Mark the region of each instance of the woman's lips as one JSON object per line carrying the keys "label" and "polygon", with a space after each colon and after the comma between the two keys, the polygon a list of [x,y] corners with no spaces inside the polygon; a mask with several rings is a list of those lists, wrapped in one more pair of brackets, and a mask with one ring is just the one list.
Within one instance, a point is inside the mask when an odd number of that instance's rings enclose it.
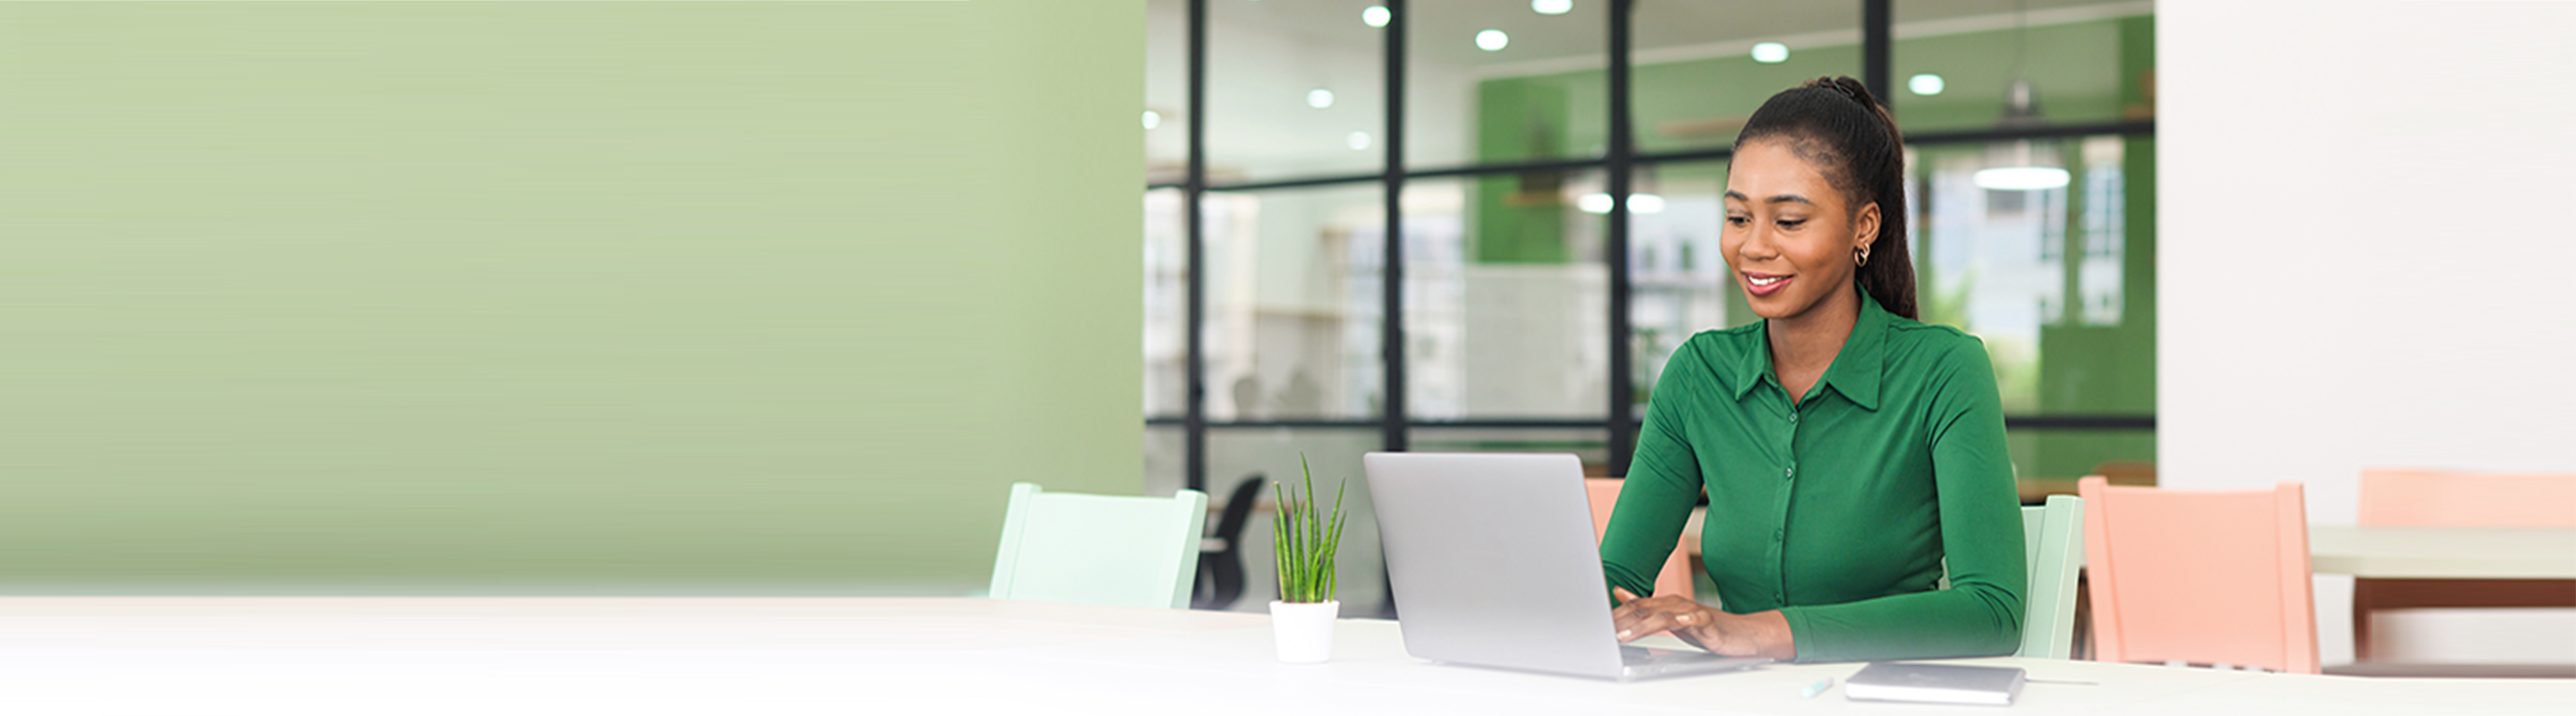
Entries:
{"label": "woman's lips", "polygon": [[1795,276],[1758,274],[1746,272],[1741,274],[1745,288],[1753,296],[1766,296],[1783,290]]}

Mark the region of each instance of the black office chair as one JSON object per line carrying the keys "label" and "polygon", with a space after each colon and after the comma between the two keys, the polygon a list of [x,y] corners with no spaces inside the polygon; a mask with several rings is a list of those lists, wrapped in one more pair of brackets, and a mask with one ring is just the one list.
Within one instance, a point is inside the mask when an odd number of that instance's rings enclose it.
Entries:
{"label": "black office chair", "polygon": [[1193,589],[1192,608],[1219,610],[1228,608],[1242,596],[1245,584],[1244,566],[1241,559],[1240,538],[1267,480],[1263,473],[1254,473],[1245,478],[1233,489],[1211,534],[1203,538],[1196,582]]}

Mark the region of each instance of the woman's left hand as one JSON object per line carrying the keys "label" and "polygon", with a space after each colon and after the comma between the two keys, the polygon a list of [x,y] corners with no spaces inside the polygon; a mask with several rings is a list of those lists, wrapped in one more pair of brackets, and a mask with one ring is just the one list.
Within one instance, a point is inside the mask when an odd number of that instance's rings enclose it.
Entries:
{"label": "woman's left hand", "polygon": [[1794,639],[1782,614],[1776,610],[1744,615],[1731,614],[1680,596],[1638,597],[1623,588],[1613,588],[1613,595],[1620,605],[1613,611],[1614,627],[1618,640],[1624,643],[1656,633],[1669,631],[1714,653],[1727,656],[1763,656],[1786,661],[1795,657]]}

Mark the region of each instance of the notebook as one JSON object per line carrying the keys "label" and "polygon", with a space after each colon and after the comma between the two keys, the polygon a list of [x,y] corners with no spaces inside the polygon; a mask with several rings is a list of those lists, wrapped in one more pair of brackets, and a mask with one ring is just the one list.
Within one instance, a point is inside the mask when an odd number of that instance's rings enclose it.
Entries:
{"label": "notebook", "polygon": [[2019,668],[1989,667],[1876,661],[1845,681],[1844,692],[1847,699],[1979,705],[2010,705],[2024,684],[2025,672]]}

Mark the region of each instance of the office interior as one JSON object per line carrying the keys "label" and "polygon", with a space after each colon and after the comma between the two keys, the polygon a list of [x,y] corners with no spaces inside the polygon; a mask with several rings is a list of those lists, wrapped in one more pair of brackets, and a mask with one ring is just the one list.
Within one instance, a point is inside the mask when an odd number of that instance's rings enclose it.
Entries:
{"label": "office interior", "polygon": [[[1906,133],[1912,236],[1926,319],[1979,335],[1997,368],[2017,482],[2035,500],[2093,474],[2173,490],[2246,490],[2302,482],[2311,525],[2353,525],[2365,468],[2565,474],[2576,349],[2549,308],[2576,249],[2531,215],[2565,192],[2567,101],[2535,88],[2576,61],[2542,30],[2576,18],[2546,3],[1881,0],[1781,3],[1722,0],[1152,0],[1102,4],[978,0],[962,3],[0,3],[0,307],[0,621],[13,603],[170,598],[960,598],[986,590],[1012,482],[1107,496],[1206,492],[1211,524],[1248,475],[1361,484],[1359,455],[1376,450],[1573,453],[1591,477],[1619,477],[1662,361],[1692,332],[1753,321],[1714,246],[1733,131],[1770,92],[1822,75],[1866,77]],[[2576,666],[2576,610],[2536,607],[2380,614],[2374,658],[2431,664]],[[1346,618],[1401,616],[1387,593],[1365,490],[1358,490],[1340,580]],[[2352,577],[2314,575],[2314,620],[2327,667],[2353,664]],[[1199,611],[1261,612],[1274,591],[1265,511],[1243,524],[1241,595]],[[1997,184],[1995,168],[2054,169],[2034,186]]]}
{"label": "office interior", "polygon": [[[1394,58],[1363,3],[1208,2],[1204,7],[1205,88],[1190,93],[1190,2],[1147,4],[1145,385],[1147,493],[1198,488],[1220,502],[1255,477],[1294,477],[1298,456],[1350,476],[1369,450],[1575,452],[1593,477],[1619,477],[1663,360],[1693,332],[1756,321],[1716,253],[1727,150],[1749,112],[1778,88],[1823,75],[1867,76],[1866,3],[1639,3],[1625,48],[1611,49],[1601,12],[1546,13],[1514,3],[1418,2],[1402,58]],[[1927,322],[1958,327],[1983,340],[1998,371],[2015,474],[2027,505],[2073,490],[2085,474],[2156,485],[2158,440],[2157,16],[2155,2],[1928,2],[1889,3],[1882,88],[1907,142],[1910,240]],[[2525,638],[2535,628],[2576,637],[2576,614],[2547,609],[2526,613],[2390,614],[2379,634],[2405,659],[2576,658],[2569,645]],[[2349,578],[2323,576],[2318,593],[2328,663],[2351,661],[2349,616],[2328,603],[2350,594]],[[1342,567],[1358,575],[1380,573],[1372,523],[1359,519]],[[1979,172],[2027,165],[2064,172],[2045,186],[1990,188]],[[1355,608],[1393,615],[1382,580],[1352,579],[1343,588]],[[1632,152],[1610,156],[1608,107],[1624,91]],[[1402,234],[1400,292],[1385,291],[1388,231]],[[1258,512],[1245,531],[1246,562],[1261,565],[1267,534]],[[1191,167],[1202,173],[1200,232],[1187,231]],[[1632,201],[1613,217],[1610,174],[1627,173]],[[1403,119],[1391,122],[1387,86],[1400,71]],[[1626,86],[1611,86],[1609,55],[1627,52]],[[1276,584],[1255,568],[1243,594],[1264,595]],[[1401,162],[1382,143],[1395,125],[1404,128]],[[1402,335],[1402,370],[1390,370],[1389,336]],[[1388,413],[1389,384],[1401,380],[1402,415]],[[1207,118],[1193,157],[1191,107]],[[1477,43],[1481,27],[1502,33],[1499,49]],[[1262,600],[1239,597],[1223,607],[1259,612]],[[1204,401],[1191,405],[1193,366]],[[2016,107],[2016,80],[2033,98]],[[1189,260],[1206,280],[1191,286]]]}

